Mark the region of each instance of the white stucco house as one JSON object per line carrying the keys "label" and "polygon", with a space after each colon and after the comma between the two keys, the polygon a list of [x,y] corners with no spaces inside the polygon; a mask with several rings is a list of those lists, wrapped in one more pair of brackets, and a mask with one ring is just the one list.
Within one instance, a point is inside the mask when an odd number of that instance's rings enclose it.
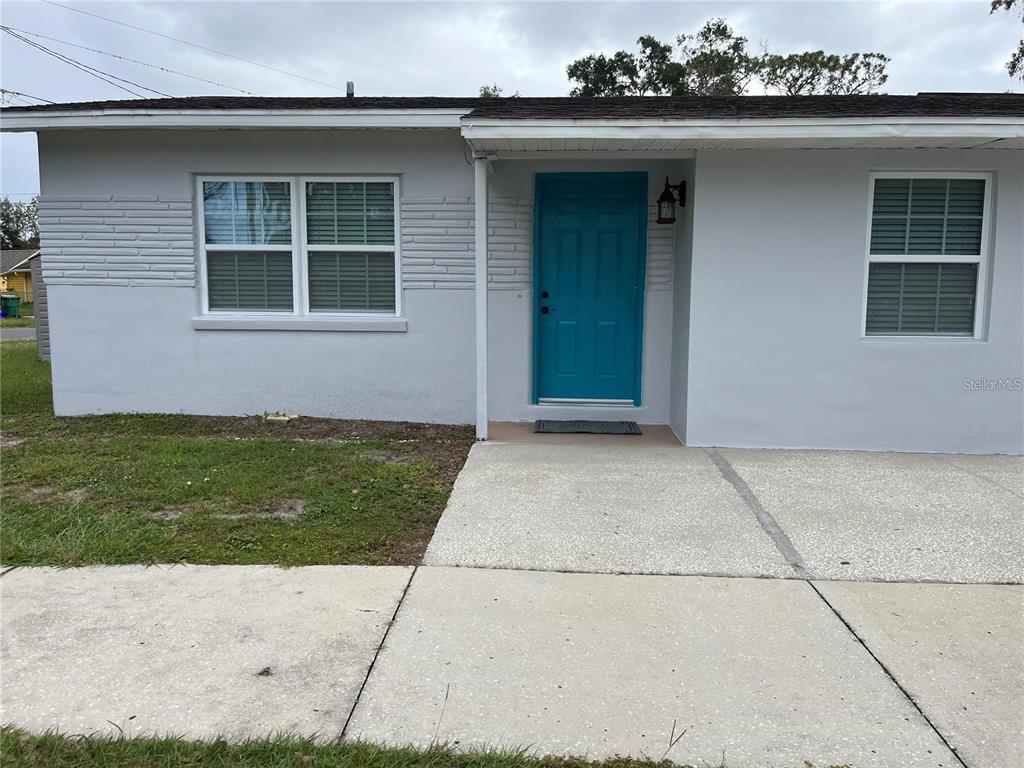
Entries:
{"label": "white stucco house", "polygon": [[260,413],[280,410],[327,417],[471,423],[485,440],[489,422],[576,418],[669,424],[687,445],[1020,453],[1024,444],[1024,94],[928,94],[910,96],[618,98],[184,98],[10,107],[0,113],[2,130],[37,132],[40,157],[42,260],[49,296],[55,411],[62,415],[116,412]]}

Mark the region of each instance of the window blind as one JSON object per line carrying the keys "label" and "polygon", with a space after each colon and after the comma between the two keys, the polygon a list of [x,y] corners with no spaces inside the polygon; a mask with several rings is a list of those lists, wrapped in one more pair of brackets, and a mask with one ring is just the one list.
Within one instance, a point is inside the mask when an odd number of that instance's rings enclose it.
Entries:
{"label": "window blind", "polygon": [[392,182],[309,182],[306,189],[307,242],[312,245],[394,245],[394,188]]}
{"label": "window blind", "polygon": [[310,311],[354,311],[395,312],[395,257],[392,253],[326,252],[310,252],[308,258]]}
{"label": "window blind", "polygon": [[210,310],[252,310],[291,311],[293,307],[292,255],[290,251],[212,251],[207,254],[207,274],[209,305]]}
{"label": "window blind", "polygon": [[978,264],[948,263],[872,263],[869,268],[866,329],[869,335],[973,335],[978,268]]}
{"label": "window blind", "polygon": [[985,179],[887,178],[875,179],[870,248],[871,254],[956,255],[979,255],[981,250],[985,189]]}
{"label": "window blind", "polygon": [[[394,185],[391,181],[343,182],[326,181],[306,183],[306,229],[309,306],[311,312],[396,312],[396,274]],[[363,250],[367,246],[376,246],[375,251]]]}

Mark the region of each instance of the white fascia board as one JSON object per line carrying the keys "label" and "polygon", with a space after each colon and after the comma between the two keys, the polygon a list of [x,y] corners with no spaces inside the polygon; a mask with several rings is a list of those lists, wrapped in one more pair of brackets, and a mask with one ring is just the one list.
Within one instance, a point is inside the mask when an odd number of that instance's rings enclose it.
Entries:
{"label": "white fascia board", "polygon": [[527,120],[465,119],[461,121],[463,137],[469,140],[508,139],[557,139],[580,138],[611,139],[764,139],[787,138],[878,138],[895,137],[918,138],[1009,138],[1024,137],[1024,117],[908,118],[857,118],[695,119],[691,120],[657,119],[589,120],[585,119],[543,120]]}
{"label": "white fascia board", "polygon": [[458,128],[466,109],[399,110],[131,110],[47,110],[28,113],[0,114],[0,131],[7,132],[70,129],[86,129],[149,128],[166,129],[235,128],[242,129],[257,128]]}

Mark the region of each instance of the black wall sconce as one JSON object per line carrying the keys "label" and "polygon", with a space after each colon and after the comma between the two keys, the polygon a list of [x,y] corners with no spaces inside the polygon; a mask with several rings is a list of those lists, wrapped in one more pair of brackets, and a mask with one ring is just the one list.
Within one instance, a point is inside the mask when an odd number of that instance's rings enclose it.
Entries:
{"label": "black wall sconce", "polygon": [[657,224],[670,224],[675,223],[676,219],[675,206],[678,198],[680,207],[685,207],[686,201],[686,181],[682,180],[678,185],[670,185],[668,177],[666,177],[664,189],[657,201],[658,211]]}

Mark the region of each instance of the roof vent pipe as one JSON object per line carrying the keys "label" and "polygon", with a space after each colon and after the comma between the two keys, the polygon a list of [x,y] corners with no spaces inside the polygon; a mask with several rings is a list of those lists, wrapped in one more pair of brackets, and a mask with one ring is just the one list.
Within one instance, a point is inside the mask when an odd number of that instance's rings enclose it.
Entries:
{"label": "roof vent pipe", "polygon": [[355,96],[354,81],[347,81],[346,86],[346,95],[349,99]]}

